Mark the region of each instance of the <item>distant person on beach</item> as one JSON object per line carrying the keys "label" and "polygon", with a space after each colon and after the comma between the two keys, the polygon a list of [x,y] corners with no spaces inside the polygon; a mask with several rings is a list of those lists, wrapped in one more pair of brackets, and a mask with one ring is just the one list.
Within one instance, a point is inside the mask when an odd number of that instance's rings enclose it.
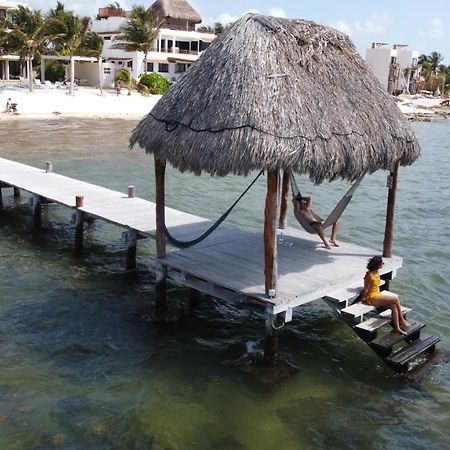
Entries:
{"label": "distant person on beach", "polygon": [[7,98],[9,99],[7,100],[4,113],[15,113],[17,110],[17,103],[13,103],[11,100],[11,98]]}
{"label": "distant person on beach", "polygon": [[325,235],[323,227],[323,223],[317,220],[317,217],[313,213],[311,209],[312,203],[311,197],[301,197],[299,196],[293,199],[294,206],[297,210],[308,222],[311,227],[315,230],[318,235],[322,240],[324,244],[326,249],[331,250],[330,242],[334,246],[338,247],[339,245],[337,241],[337,230],[339,225],[339,221],[338,221],[332,225],[332,230],[329,242]]}
{"label": "distant person on beach", "polygon": [[117,96],[119,96],[121,91],[121,80],[117,80],[116,83],[116,92]]}
{"label": "distant person on beach", "polygon": [[367,271],[364,280],[364,289],[360,300],[372,306],[381,307],[386,307],[392,310],[391,314],[394,330],[398,333],[403,335],[407,334],[404,330],[411,325],[405,320],[401,312],[401,307],[399,299],[397,295],[389,292],[380,292],[380,275],[379,271],[383,267],[384,263],[381,256],[375,256],[370,259],[367,265]]}

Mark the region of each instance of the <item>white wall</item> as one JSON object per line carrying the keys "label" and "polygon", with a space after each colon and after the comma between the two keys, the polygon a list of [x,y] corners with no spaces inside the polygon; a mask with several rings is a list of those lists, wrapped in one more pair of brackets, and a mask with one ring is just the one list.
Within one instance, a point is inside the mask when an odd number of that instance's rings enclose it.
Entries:
{"label": "white wall", "polygon": [[388,81],[391,61],[391,57],[396,55],[396,51],[389,48],[369,48],[366,52],[366,61],[368,65],[385,90],[387,90],[388,86]]}

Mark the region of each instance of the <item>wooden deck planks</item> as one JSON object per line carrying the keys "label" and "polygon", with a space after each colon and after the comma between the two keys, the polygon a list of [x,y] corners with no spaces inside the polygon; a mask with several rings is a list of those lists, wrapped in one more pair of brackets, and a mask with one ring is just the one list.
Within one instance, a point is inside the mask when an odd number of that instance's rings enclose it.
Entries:
{"label": "wooden deck planks", "polygon": [[[264,293],[264,249],[262,232],[252,233],[222,224],[213,234],[196,246],[187,249],[172,251],[163,259],[156,259],[157,262],[179,272],[188,274],[195,279],[204,280],[245,295],[264,303],[269,302],[275,305],[274,314],[327,296],[335,298],[351,297],[361,288],[367,259],[381,252],[349,243],[342,243],[340,247],[327,251],[317,237],[296,228],[288,228],[283,231],[278,242],[278,293],[276,298],[268,299]],[[79,209],[89,215],[122,227],[134,229],[145,235],[154,236],[156,226],[155,203],[139,198],[128,198],[126,194],[67,177],[0,158],[0,180],[74,209],[76,195],[84,195],[84,207]],[[166,224],[172,235],[178,240],[191,240],[196,238],[213,224],[210,220],[166,207]],[[393,257],[385,260],[384,272],[395,272],[402,264],[401,258]]]}

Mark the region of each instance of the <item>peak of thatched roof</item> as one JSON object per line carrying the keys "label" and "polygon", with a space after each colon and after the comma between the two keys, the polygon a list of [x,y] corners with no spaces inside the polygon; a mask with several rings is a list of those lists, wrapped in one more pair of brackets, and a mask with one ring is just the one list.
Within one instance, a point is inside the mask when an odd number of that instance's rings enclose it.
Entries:
{"label": "peak of thatched roof", "polygon": [[193,9],[187,1],[183,0],[157,0],[149,7],[158,17],[163,18],[182,19],[190,21],[196,23],[201,23],[202,19],[198,13]]}
{"label": "peak of thatched roof", "polygon": [[130,144],[137,144],[181,170],[222,175],[229,173],[246,174],[253,170],[283,168],[307,174],[316,182],[339,177],[351,180],[363,173],[388,168],[398,159],[401,165],[409,165],[420,156],[420,147],[411,128],[391,98],[386,94],[347,36],[333,29],[302,20],[292,20],[248,14],[223,33],[141,122],[132,133]]}

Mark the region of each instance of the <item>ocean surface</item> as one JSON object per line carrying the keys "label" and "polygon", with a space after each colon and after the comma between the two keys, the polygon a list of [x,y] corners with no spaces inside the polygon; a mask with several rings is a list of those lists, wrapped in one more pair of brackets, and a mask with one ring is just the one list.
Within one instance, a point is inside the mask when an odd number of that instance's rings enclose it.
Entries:
{"label": "ocean surface", "polygon": [[[177,319],[174,324],[158,325],[154,319],[153,279],[148,266],[155,249],[152,240],[139,241],[137,273],[124,275],[125,245],[121,238],[121,229],[98,221],[85,233],[85,247],[81,255],[72,252],[74,229],[68,209],[50,204],[43,213],[43,228],[37,235],[31,232],[31,212],[26,194],[16,203],[7,189],[3,190],[5,207],[0,213],[0,449],[153,449],[157,450],[386,449],[448,449],[450,444],[450,379],[448,366],[438,366],[420,383],[410,383],[393,374],[347,326],[335,319],[327,307],[320,302],[303,306],[280,334],[281,355],[298,367],[298,373],[278,385],[263,386],[241,369],[246,354],[262,350],[265,318],[258,312],[202,296],[199,308],[189,311],[187,290],[170,285],[169,296],[170,314]],[[423,148],[422,158],[413,165],[400,169],[394,252],[404,257],[404,265],[391,287],[413,311],[410,317],[426,323],[428,333],[442,337],[438,347],[445,350],[450,346],[449,266],[450,216],[450,120],[413,124]],[[0,156],[42,168],[51,160],[55,172],[125,192],[129,184],[135,185],[138,196],[154,200],[153,161],[140,149],[128,150],[127,139],[136,122],[115,120],[72,120],[59,118],[43,121],[0,121]],[[215,220],[247,186],[252,178],[199,176],[167,170],[167,205]],[[385,171],[367,176],[343,216],[340,239],[382,249],[387,192]],[[260,179],[227,220],[230,224],[250,230],[261,230],[266,180]],[[349,185],[343,181],[314,186],[304,177],[297,178],[304,191],[313,195],[319,212],[327,214]]]}

